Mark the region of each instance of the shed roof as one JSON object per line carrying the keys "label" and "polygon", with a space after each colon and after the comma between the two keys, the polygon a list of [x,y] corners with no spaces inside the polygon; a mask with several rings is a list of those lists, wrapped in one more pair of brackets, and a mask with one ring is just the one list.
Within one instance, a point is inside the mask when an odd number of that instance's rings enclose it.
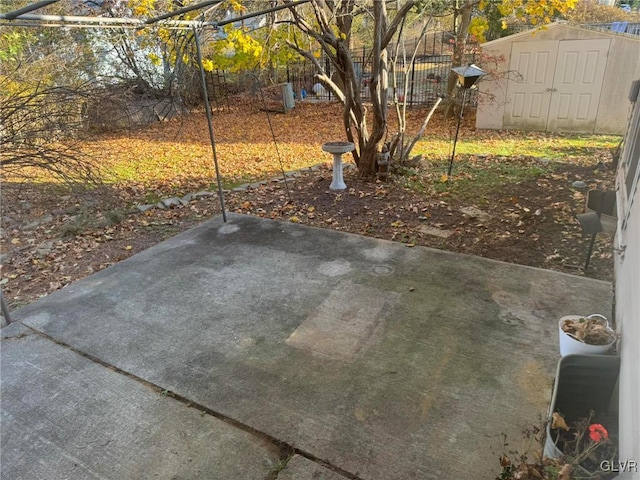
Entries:
{"label": "shed roof", "polygon": [[640,36],[624,34],[602,29],[597,29],[568,24],[566,21],[558,21],[550,24],[535,28],[530,29],[507,36],[494,40],[486,42],[481,45],[484,47],[488,47],[502,43],[508,42],[512,42],[527,36],[531,37],[542,30],[547,30],[564,29],[570,32],[572,31],[591,32],[600,37],[604,36],[620,38],[640,43]]}

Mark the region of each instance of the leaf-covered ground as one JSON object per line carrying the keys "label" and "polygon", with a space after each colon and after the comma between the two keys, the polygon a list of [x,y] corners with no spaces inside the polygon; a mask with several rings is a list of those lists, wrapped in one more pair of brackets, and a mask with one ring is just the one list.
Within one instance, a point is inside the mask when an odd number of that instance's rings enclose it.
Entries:
{"label": "leaf-covered ground", "polygon": [[[227,210],[355,233],[406,243],[408,247],[422,245],[601,279],[611,280],[613,266],[610,236],[598,235],[588,271],[583,270],[589,240],[583,236],[575,215],[584,211],[586,190],[614,188],[610,149],[620,140],[616,137],[552,135],[537,133],[475,131],[472,115],[463,120],[451,181],[445,179],[456,122],[436,115],[415,152],[426,155],[421,166],[404,170],[384,183],[359,179],[352,168],[345,171],[346,192],[330,192],[331,172],[329,155],[320,151],[322,142],[344,139],[339,105],[304,103],[286,115],[268,115],[239,101],[232,109],[215,114],[216,151],[225,188]],[[42,178],[37,182],[2,178],[2,289],[11,307],[22,305],[115,263],[220,213],[218,196],[204,196],[178,207],[139,212],[134,205],[153,203],[170,196],[211,189],[215,180],[205,116],[198,113],[131,133],[104,135],[85,141],[85,148],[98,161],[105,184],[100,188],[75,194]],[[281,170],[290,171],[320,164],[320,168],[287,177],[287,184],[276,180]],[[411,110],[408,130],[416,132],[427,111]],[[240,183],[265,179],[267,184],[241,191],[233,191]],[[571,187],[575,180],[584,181],[588,189]]]}

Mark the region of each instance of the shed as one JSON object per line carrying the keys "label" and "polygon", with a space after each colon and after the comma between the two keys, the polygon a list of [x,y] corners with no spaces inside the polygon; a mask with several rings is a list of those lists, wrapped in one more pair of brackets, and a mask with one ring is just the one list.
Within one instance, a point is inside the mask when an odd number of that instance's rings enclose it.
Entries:
{"label": "shed", "polygon": [[627,97],[632,81],[640,76],[640,36],[579,27],[557,22],[542,28],[529,30],[482,44],[483,59],[481,67],[494,73],[484,78],[479,86],[480,92],[475,126],[481,129],[511,129],[540,131],[612,134],[625,134],[630,111]]}

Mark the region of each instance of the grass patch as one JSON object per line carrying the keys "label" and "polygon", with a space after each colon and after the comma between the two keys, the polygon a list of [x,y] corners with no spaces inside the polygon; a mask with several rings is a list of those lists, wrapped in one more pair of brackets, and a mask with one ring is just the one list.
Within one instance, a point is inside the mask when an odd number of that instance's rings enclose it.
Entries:
{"label": "grass patch", "polygon": [[551,163],[546,164],[535,160],[515,160],[494,158],[478,160],[474,157],[462,156],[455,162],[451,177],[447,181],[446,174],[448,167],[448,161],[432,161],[428,163],[421,175],[413,175],[405,180],[405,187],[417,192],[425,192],[432,191],[436,193],[446,192],[461,198],[467,198],[472,197],[481,201],[483,196],[499,190],[503,190],[509,186],[532,180],[546,173],[553,171],[554,167]]}
{"label": "grass patch", "polygon": [[[456,155],[490,155],[495,156],[547,158],[556,161],[561,160],[565,161],[583,159],[602,151],[614,148],[619,144],[620,138],[616,136],[604,136],[596,135],[576,136],[554,135],[524,132],[497,132],[493,135],[483,132],[478,132],[477,136],[470,138],[459,139],[456,148]],[[426,138],[417,143],[416,152],[431,158],[450,157],[452,148],[452,140],[439,137]]]}
{"label": "grass patch", "polygon": [[[107,186],[117,189],[128,187],[133,194],[132,203],[157,203],[160,199],[205,189],[215,190],[215,170],[204,115],[194,114],[187,118],[155,125],[143,130],[97,137],[84,143],[84,152],[100,160],[100,177]],[[224,189],[232,189],[243,184],[281,176],[281,170],[290,171],[331,161],[331,156],[320,149],[324,142],[345,139],[341,117],[341,107],[336,104],[301,104],[287,114],[270,116],[277,143],[273,141],[264,113],[240,110],[215,117],[216,149]],[[618,136],[582,135],[559,135],[536,132],[492,131],[473,129],[473,117],[464,117],[456,152],[454,181],[447,186],[437,185],[437,177],[424,179],[424,171],[403,173],[408,188],[427,193],[433,188],[454,188],[461,192],[482,185],[489,187],[497,181],[517,181],[539,173],[530,165],[507,166],[465,164],[464,158],[472,156],[549,159],[553,162],[595,163],[606,156],[621,141]],[[445,172],[451,152],[456,122],[436,115],[427,128],[427,136],[417,143],[413,153],[423,155],[431,164],[438,177]],[[423,122],[424,112],[416,109],[409,112],[407,132],[415,132]],[[391,114],[389,134],[395,131]],[[351,155],[345,155],[344,162],[353,162]]]}
{"label": "grass patch", "polygon": [[81,234],[92,227],[93,227],[92,219],[85,213],[81,213],[72,217],[64,223],[61,227],[60,233],[62,237],[73,237]]}
{"label": "grass patch", "polygon": [[147,204],[155,204],[161,201],[161,198],[156,192],[152,191],[147,191],[144,196],[144,203]]}
{"label": "grass patch", "polygon": [[122,211],[118,209],[111,209],[104,212],[105,220],[108,226],[111,226],[119,224],[124,220],[124,215]]}

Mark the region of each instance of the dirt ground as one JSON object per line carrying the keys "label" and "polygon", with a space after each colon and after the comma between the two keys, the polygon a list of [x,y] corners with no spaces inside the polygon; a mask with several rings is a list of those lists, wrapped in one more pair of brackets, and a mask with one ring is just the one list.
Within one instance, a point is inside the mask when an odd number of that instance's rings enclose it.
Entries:
{"label": "dirt ground", "polygon": [[[557,163],[537,176],[513,185],[485,189],[480,196],[467,192],[453,193],[442,184],[439,189],[425,192],[411,184],[411,176],[396,176],[384,183],[359,179],[354,169],[345,169],[346,191],[338,192],[329,190],[332,172],[328,163],[312,171],[303,171],[287,178],[287,184],[272,178],[264,186],[225,193],[227,211],[290,221],[321,228],[327,228],[405,243],[408,248],[420,245],[611,281],[613,275],[612,238],[605,234],[598,235],[588,271],[584,270],[588,241],[583,235],[575,215],[584,211],[585,195],[588,189],[612,189],[614,173],[610,170],[599,171],[592,162],[577,164]],[[55,186],[9,183],[2,184],[1,276],[2,290],[11,308],[18,307],[122,260],[221,212],[218,195],[202,196],[178,207],[140,212],[135,208],[112,208],[117,192],[72,194]],[[535,164],[542,160],[534,158],[511,158],[510,163]],[[572,188],[574,180],[585,180],[587,189]],[[461,209],[475,207],[464,214]]]}

